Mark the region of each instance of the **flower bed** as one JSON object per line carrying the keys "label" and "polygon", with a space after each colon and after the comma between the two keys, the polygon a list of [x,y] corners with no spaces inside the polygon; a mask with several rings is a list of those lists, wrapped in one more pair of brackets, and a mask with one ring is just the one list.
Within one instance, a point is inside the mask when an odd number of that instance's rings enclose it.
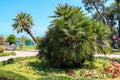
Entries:
{"label": "flower bed", "polygon": [[79,73],[75,73],[75,72],[71,70],[67,70],[64,72],[70,76],[79,77],[95,78],[96,79],[109,78],[113,78],[113,79],[118,77],[120,74],[120,64],[115,61],[110,61],[108,62],[103,66],[104,67],[98,70],[87,70],[81,69]]}

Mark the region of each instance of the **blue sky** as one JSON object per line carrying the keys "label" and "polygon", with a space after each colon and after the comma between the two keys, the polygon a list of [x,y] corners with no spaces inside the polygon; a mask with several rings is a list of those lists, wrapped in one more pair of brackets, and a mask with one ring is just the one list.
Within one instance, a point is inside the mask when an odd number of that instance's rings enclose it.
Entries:
{"label": "blue sky", "polygon": [[[46,31],[47,31],[47,28],[50,24],[51,19],[47,17],[55,14],[53,13],[55,12],[53,12],[58,4],[62,4],[69,3],[71,5],[82,7],[82,9],[85,13],[84,7],[81,1],[82,0],[0,0],[0,15],[1,13],[0,18],[0,35],[7,36],[10,34],[13,34],[17,36],[18,37],[22,36],[23,35],[27,37],[31,37],[25,33],[27,32],[24,32],[19,34],[15,33],[17,32],[12,30],[14,29],[10,26],[15,22],[11,19],[15,18],[15,17],[18,13],[23,12],[30,14],[33,16],[33,19],[35,26],[33,26],[32,31],[35,37],[36,36],[44,36]],[[111,4],[114,0],[109,0],[106,5],[107,5]]]}

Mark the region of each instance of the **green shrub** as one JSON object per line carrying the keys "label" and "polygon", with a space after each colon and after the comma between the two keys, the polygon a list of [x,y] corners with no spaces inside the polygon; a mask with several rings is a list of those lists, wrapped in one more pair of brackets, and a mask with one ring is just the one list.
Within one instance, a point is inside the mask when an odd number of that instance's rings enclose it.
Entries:
{"label": "green shrub", "polygon": [[11,58],[7,60],[7,64],[15,63],[15,62],[14,58]]}
{"label": "green shrub", "polygon": [[28,78],[24,76],[10,71],[0,70],[0,80],[31,80],[29,79]]}
{"label": "green shrub", "polygon": [[11,58],[6,61],[4,61],[0,62],[0,66],[4,66],[5,65],[10,64],[21,61],[26,60],[37,58],[35,56],[31,56],[29,57],[23,57]]}
{"label": "green shrub", "polygon": [[[49,62],[51,66],[58,67],[68,68],[69,67],[83,66],[85,60],[91,61],[92,63],[93,58],[93,54],[98,53],[109,53],[110,49],[110,47],[107,39],[106,38],[110,32],[109,28],[103,25],[105,24],[102,23],[94,22],[84,15],[84,14],[80,9],[66,4],[67,5],[59,5],[55,11],[55,16],[60,16],[55,18],[51,23],[52,26],[51,26],[46,34],[47,35],[43,38],[38,46],[38,48],[40,51],[39,55],[38,56]],[[104,44],[105,45],[98,43],[97,39],[99,39],[99,42],[103,42]],[[58,14],[56,13],[60,13],[60,15]]]}
{"label": "green shrub", "polygon": [[8,36],[7,39],[7,40],[10,44],[11,45],[12,43],[13,45],[16,40],[16,36],[12,34]]}
{"label": "green shrub", "polygon": [[4,46],[0,45],[0,53],[4,52],[5,48]]}
{"label": "green shrub", "polygon": [[1,64],[1,66],[3,66],[7,64],[7,61],[2,61]]}
{"label": "green shrub", "polygon": [[4,45],[5,43],[4,37],[2,36],[0,36],[0,45]]}

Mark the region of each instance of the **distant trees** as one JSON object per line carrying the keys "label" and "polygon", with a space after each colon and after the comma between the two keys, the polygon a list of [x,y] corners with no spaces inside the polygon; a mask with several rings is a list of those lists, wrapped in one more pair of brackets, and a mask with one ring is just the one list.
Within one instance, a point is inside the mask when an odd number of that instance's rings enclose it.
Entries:
{"label": "distant trees", "polygon": [[42,38],[40,37],[36,37],[37,43],[39,43],[40,42]]}
{"label": "distant trees", "polygon": [[10,45],[15,43],[16,39],[16,36],[12,34],[7,37],[7,41],[8,41]]}
{"label": "distant trees", "polygon": [[102,20],[106,26],[107,24],[108,26],[107,21],[105,17],[101,12],[102,9],[103,11],[105,7],[104,3],[107,3],[105,2],[109,0],[82,0],[83,4],[85,5],[85,9],[89,12],[91,12],[95,9],[97,13],[102,19]]}
{"label": "distant trees", "polygon": [[27,38],[26,37],[25,44],[27,46],[33,41],[31,39]]}
{"label": "distant trees", "polygon": [[14,22],[13,26],[12,24],[13,29],[17,31],[17,33],[19,33],[23,31],[27,32],[32,38],[36,44],[37,42],[35,38],[32,33],[31,29],[32,27],[31,26],[35,25],[33,23],[32,16],[29,14],[24,13],[20,12],[22,13],[18,13],[16,17],[13,19]]}
{"label": "distant trees", "polygon": [[3,52],[4,52],[5,48],[4,46],[5,42],[5,40],[3,36],[0,36],[0,53]]}

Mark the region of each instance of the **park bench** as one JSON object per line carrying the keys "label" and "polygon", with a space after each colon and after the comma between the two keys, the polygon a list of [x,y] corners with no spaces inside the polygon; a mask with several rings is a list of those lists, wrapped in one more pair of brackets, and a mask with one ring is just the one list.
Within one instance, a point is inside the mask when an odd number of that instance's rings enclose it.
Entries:
{"label": "park bench", "polygon": [[5,45],[5,50],[12,51],[16,50],[16,46],[12,45]]}

